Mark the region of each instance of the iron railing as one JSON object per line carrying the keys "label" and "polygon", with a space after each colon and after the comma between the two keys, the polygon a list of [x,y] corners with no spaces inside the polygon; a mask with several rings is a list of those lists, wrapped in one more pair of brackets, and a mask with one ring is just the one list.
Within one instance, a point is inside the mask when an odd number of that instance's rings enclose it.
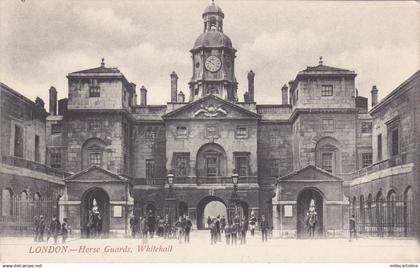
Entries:
{"label": "iron railing", "polygon": [[21,158],[12,156],[2,156],[2,163],[12,166],[17,167],[24,168],[50,175],[52,176],[65,178],[66,177],[70,175],[70,173],[60,170],[49,167],[41,163],[36,162]]}

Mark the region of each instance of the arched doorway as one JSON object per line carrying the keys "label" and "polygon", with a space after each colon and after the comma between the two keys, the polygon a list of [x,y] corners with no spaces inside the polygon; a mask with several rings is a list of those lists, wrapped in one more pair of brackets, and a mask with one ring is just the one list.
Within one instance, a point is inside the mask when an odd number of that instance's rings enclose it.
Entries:
{"label": "arched doorway", "polygon": [[324,199],[322,193],[318,189],[314,188],[307,188],[303,190],[298,194],[297,203],[297,238],[307,238],[308,234],[306,225],[305,221],[306,215],[309,209],[312,198],[315,203],[315,210],[318,216],[318,223],[316,226],[315,232],[316,236],[323,236],[324,230],[323,221],[324,203]]}
{"label": "arched doorway", "polygon": [[221,218],[223,215],[226,219],[227,217],[227,208],[226,204],[223,199],[220,198],[215,196],[208,196],[202,199],[201,199],[197,206],[197,229],[202,230],[200,229],[205,229],[207,226],[206,220],[209,215],[212,218],[217,217],[219,214]]}
{"label": "arched doorway", "polygon": [[110,200],[108,194],[102,189],[98,187],[95,187],[88,190],[82,195],[81,204],[81,217],[80,215],[81,223],[81,231],[82,237],[87,237],[88,233],[87,226],[89,222],[89,212],[93,206],[93,201],[95,198],[102,221],[102,235],[106,237],[108,234],[110,228],[109,224],[110,220],[110,204],[109,206]]}
{"label": "arched doorway", "polygon": [[411,187],[409,185],[404,192],[404,197],[403,195],[404,201],[403,214],[404,230],[404,234],[406,237],[412,235],[412,220],[413,197],[413,192]]}

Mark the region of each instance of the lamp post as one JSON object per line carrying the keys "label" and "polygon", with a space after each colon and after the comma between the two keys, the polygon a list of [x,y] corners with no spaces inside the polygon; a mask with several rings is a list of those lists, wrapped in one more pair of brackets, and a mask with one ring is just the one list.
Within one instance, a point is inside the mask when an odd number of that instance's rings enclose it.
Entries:
{"label": "lamp post", "polygon": [[237,216],[237,208],[239,199],[238,194],[238,184],[239,176],[236,172],[236,170],[234,170],[232,176],[231,176],[233,184],[233,190],[231,200],[232,204],[234,208],[233,214],[232,216],[233,218]]}

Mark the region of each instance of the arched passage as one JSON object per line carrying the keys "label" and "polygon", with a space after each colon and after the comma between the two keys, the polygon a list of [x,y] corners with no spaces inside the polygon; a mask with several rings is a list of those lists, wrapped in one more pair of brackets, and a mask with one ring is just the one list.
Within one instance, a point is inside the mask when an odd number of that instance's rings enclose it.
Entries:
{"label": "arched passage", "polygon": [[110,200],[108,195],[106,191],[99,187],[95,187],[88,190],[82,195],[81,202],[81,217],[80,215],[82,236],[87,238],[88,234],[89,212],[93,209],[94,198],[96,201],[97,205],[100,215],[102,222],[102,229],[101,234],[106,235],[108,234],[110,227],[109,225],[110,221]]}
{"label": "arched passage", "polygon": [[404,223],[404,233],[405,237],[413,235],[412,232],[412,228],[413,220],[412,222],[413,214],[412,216],[413,209],[412,211],[413,205],[413,194],[412,189],[409,185],[404,192],[404,197],[403,195],[404,201],[403,221]]}
{"label": "arched passage", "polygon": [[297,238],[307,238],[308,236],[307,227],[305,222],[306,216],[310,206],[311,200],[314,200],[315,204],[315,210],[317,214],[318,222],[315,228],[315,232],[316,236],[322,236],[324,228],[323,224],[324,200],[323,195],[321,191],[315,188],[305,188],[298,194],[297,203]]}
{"label": "arched passage", "polygon": [[197,206],[197,229],[205,229],[206,227],[206,220],[209,215],[211,218],[216,217],[220,214],[220,217],[224,215],[226,219],[227,217],[227,208],[226,204],[223,199],[220,198],[215,196],[208,196],[202,199],[201,199]]}

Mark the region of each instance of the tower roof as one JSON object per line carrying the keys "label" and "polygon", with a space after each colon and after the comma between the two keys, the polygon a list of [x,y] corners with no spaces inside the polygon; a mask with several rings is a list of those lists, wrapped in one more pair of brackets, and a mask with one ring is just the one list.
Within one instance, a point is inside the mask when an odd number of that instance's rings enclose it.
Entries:
{"label": "tower roof", "polygon": [[232,42],[230,38],[225,34],[222,32],[215,30],[210,30],[212,31],[205,32],[200,35],[195,41],[193,49],[195,49],[201,47],[225,47],[232,48]]}
{"label": "tower roof", "polygon": [[219,6],[215,5],[214,1],[212,1],[212,4],[211,4],[205,8],[205,9],[203,13],[203,17],[207,14],[211,13],[220,14],[222,17],[223,19],[224,15],[224,14],[222,10]]}

